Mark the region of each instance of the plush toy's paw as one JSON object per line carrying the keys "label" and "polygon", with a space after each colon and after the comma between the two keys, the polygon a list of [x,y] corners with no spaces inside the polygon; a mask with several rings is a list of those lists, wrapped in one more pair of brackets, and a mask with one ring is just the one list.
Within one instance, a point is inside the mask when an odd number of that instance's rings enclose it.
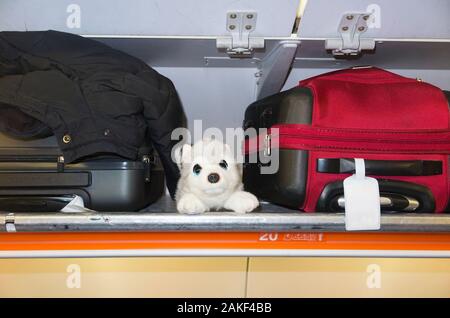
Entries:
{"label": "plush toy's paw", "polygon": [[199,199],[194,195],[189,193],[184,195],[183,195],[177,203],[177,209],[180,213],[187,214],[198,214],[206,212],[208,209],[206,205]]}
{"label": "plush toy's paw", "polygon": [[226,202],[224,206],[227,209],[232,210],[239,213],[245,213],[249,212],[253,210],[259,206],[259,202],[257,198],[252,194],[248,192],[244,191],[237,191],[230,196],[230,197]]}

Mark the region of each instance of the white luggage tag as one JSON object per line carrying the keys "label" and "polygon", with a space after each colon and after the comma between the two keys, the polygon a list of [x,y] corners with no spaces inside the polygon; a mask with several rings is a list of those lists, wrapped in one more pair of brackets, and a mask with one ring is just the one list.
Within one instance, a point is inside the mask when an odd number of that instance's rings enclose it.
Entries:
{"label": "white luggage tag", "polygon": [[378,181],[374,178],[368,177],[365,176],[365,164],[364,159],[355,159],[355,174],[345,179],[343,183],[345,203],[345,226],[347,231],[362,230],[376,230],[380,229],[381,223],[380,218],[380,197]]}

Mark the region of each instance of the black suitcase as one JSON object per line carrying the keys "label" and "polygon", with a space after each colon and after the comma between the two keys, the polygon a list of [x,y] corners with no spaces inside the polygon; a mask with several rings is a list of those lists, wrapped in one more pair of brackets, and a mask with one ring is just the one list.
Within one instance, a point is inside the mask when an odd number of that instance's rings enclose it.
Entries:
{"label": "black suitcase", "polygon": [[132,161],[112,155],[105,154],[82,159],[82,161],[66,164],[54,136],[40,139],[25,140],[13,138],[0,133],[0,210],[12,212],[49,212],[58,211],[68,203],[76,195],[82,197],[87,208],[99,211],[136,211],[142,209],[159,198],[165,190],[163,167],[149,145],[141,148],[138,160]]}
{"label": "black suitcase", "polygon": [[[264,150],[258,149],[257,162],[251,162],[247,153],[243,167],[243,181],[245,189],[253,193],[262,199],[280,205],[296,209],[302,206],[305,201],[307,185],[308,165],[308,150],[279,149],[279,168],[277,172],[272,174],[261,174],[261,167],[271,161]],[[309,88],[299,86],[262,99],[251,104],[246,110],[243,125],[244,130],[251,128],[259,129],[266,128],[279,124],[301,124],[310,125],[312,121],[313,95]],[[382,199],[381,211],[432,212],[434,205],[427,189],[417,186],[412,186],[406,182],[394,182],[387,180],[379,180]],[[338,182],[323,190],[314,211],[321,212],[340,212],[344,210],[342,182]],[[366,161],[366,170],[377,169],[377,162]],[[450,105],[450,92],[444,91],[446,97]],[[341,166],[346,164],[351,168],[352,162],[340,162]],[[413,197],[414,201],[408,201]],[[347,172],[352,173],[350,168]],[[450,210],[447,206],[446,211]]]}
{"label": "black suitcase", "polygon": [[[258,163],[250,163],[247,156],[243,166],[243,180],[245,189],[253,193],[264,200],[289,207],[296,208],[301,205],[305,197],[307,165],[308,159],[307,151],[301,151],[285,149],[279,149],[279,168],[277,172],[273,174],[261,174],[260,171],[261,162],[266,162],[269,160],[261,159],[265,154],[263,150],[258,153]],[[313,98],[309,89],[300,87],[295,87],[255,102],[246,109],[243,125],[243,129],[254,128],[258,131],[261,128],[269,128],[275,124],[311,124]]]}

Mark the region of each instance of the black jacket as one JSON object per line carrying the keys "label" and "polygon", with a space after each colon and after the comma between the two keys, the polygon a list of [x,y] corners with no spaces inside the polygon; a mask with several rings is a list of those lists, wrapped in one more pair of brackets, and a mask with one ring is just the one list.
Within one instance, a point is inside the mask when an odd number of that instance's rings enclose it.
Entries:
{"label": "black jacket", "polygon": [[113,49],[99,42],[71,34],[53,31],[38,32],[0,32],[0,130],[19,137],[33,137],[47,135],[49,131],[54,133],[64,154],[66,162],[72,162],[78,159],[98,153],[113,153],[131,159],[136,159],[138,150],[148,135],[159,154],[165,168],[168,188],[173,195],[178,177],[178,169],[171,159],[171,149],[175,142],[170,139],[172,130],[183,125],[183,111],[175,89],[171,81],[158,73],[143,62],[122,52]]}

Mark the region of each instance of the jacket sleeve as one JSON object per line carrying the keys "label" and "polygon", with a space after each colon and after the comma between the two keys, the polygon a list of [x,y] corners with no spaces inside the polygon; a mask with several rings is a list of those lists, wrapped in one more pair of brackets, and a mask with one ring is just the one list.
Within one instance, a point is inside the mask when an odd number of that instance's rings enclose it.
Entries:
{"label": "jacket sleeve", "polygon": [[160,157],[165,171],[167,186],[172,197],[174,197],[179,176],[179,170],[177,164],[171,160],[171,150],[179,140],[171,140],[172,131],[177,128],[184,126],[186,121],[184,113],[179,97],[173,84],[169,79],[161,75],[151,68],[146,68],[132,76],[132,80],[128,80],[127,89],[142,99],[143,105],[143,113],[148,125],[148,133],[154,146]]}

